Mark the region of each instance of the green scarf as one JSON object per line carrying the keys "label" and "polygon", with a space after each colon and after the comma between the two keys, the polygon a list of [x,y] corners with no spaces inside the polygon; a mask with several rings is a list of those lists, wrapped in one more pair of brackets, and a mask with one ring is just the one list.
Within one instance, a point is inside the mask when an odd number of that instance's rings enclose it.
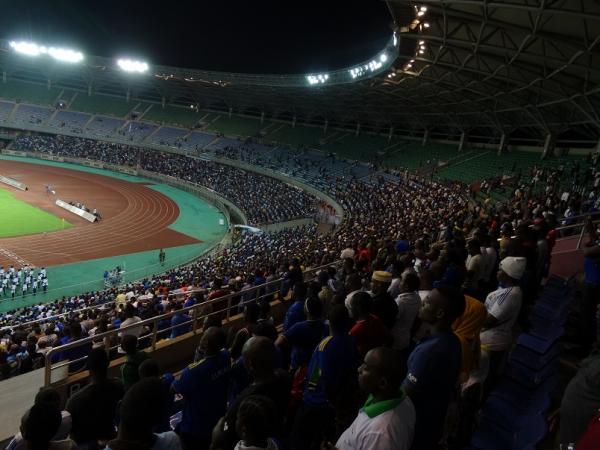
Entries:
{"label": "green scarf", "polygon": [[369,396],[364,405],[362,409],[369,418],[373,418],[381,414],[394,408],[400,404],[404,399],[405,395],[403,391],[399,391],[399,397],[394,398],[377,402],[374,402],[372,394]]}

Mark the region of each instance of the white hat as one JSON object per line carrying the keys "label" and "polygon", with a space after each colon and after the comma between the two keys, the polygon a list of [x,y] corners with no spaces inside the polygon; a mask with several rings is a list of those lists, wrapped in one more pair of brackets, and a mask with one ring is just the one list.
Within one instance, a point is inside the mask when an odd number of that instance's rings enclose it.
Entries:
{"label": "white hat", "polygon": [[510,277],[516,280],[520,280],[524,273],[526,266],[526,257],[505,257],[500,263],[499,268]]}
{"label": "white hat", "polygon": [[354,258],[355,254],[355,251],[351,248],[347,248],[341,251],[340,258],[343,259],[350,258]]}

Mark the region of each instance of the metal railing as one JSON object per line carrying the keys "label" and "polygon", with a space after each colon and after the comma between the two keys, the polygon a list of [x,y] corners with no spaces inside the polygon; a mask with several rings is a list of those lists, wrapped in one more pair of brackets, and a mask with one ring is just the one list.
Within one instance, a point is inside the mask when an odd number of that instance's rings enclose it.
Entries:
{"label": "metal railing", "polygon": [[[53,359],[60,358],[61,353],[78,347],[98,345],[100,342],[108,352],[115,349],[120,345],[111,346],[111,338],[120,337],[129,331],[141,328],[150,331],[139,336],[139,343],[150,339],[149,347],[152,351],[156,350],[157,342],[176,329],[187,329],[191,327],[191,330],[181,334],[192,332],[195,336],[201,328],[200,323],[208,317],[218,315],[222,321],[229,322],[232,317],[243,311],[243,305],[249,302],[272,297],[278,293],[280,297],[293,286],[285,286],[288,281],[285,277],[250,288],[235,292],[191,306],[143,320],[134,324],[84,338],[50,349],[46,354],[44,381],[44,386],[49,386],[53,381],[52,372],[61,369],[63,373],[66,367],[65,377],[79,372],[85,369],[70,372],[67,367],[81,363],[87,359],[87,355],[77,359],[60,361],[52,363]],[[182,323],[158,329],[159,322],[169,319],[178,314],[188,314],[190,320]],[[305,281],[310,279],[323,269],[339,266],[342,262],[338,260],[332,263],[307,270],[303,275]],[[214,310],[215,305],[220,307],[223,303],[223,308]]]}
{"label": "metal railing", "polygon": [[597,219],[591,221],[595,224],[600,223],[600,211],[597,211],[570,217],[561,220],[575,221],[578,223],[573,223],[556,228],[557,237],[562,238],[567,237],[574,236],[579,233],[578,241],[575,250],[580,250],[582,241],[586,233],[586,219],[589,217],[593,218],[597,216]]}

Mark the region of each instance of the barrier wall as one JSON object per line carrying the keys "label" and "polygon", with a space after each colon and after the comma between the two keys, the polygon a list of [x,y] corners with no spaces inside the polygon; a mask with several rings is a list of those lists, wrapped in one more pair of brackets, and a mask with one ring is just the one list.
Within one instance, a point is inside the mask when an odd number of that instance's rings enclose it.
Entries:
{"label": "barrier wall", "polygon": [[98,219],[96,216],[84,210],[59,199],[58,198],[55,202],[56,205],[89,221],[90,222],[94,222]]}
{"label": "barrier wall", "polygon": [[26,185],[13,179],[0,175],[0,182],[4,183],[11,186],[23,191],[25,191],[28,189]]}

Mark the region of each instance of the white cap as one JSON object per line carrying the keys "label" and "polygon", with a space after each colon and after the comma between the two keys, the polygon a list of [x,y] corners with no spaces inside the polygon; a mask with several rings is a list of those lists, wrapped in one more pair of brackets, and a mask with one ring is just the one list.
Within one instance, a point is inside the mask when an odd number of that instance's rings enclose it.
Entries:
{"label": "white cap", "polygon": [[355,254],[355,251],[351,248],[347,248],[341,251],[340,258],[343,259],[350,258],[354,258]]}
{"label": "white cap", "polygon": [[526,257],[505,257],[500,263],[499,268],[510,277],[517,280],[521,279],[525,271],[526,267]]}

